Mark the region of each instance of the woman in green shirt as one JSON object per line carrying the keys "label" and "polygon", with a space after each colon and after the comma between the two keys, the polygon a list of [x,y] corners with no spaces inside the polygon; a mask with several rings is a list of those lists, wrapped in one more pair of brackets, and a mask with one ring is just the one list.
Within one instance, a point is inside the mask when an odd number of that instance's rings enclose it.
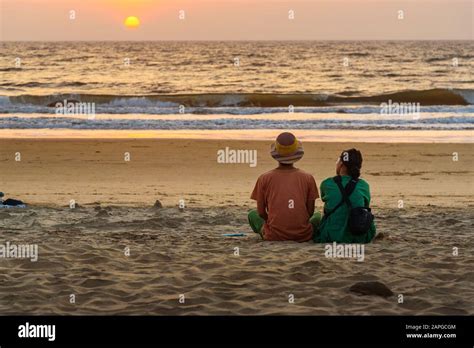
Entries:
{"label": "woman in green shirt", "polygon": [[[331,177],[323,181],[320,186],[320,192],[321,198],[324,203],[324,214],[326,215],[321,220],[321,214],[315,214],[311,219],[315,231],[313,239],[316,243],[326,243],[330,242],[345,243],[367,243],[371,241],[375,235],[376,231],[375,225],[373,221],[367,233],[357,236],[352,234],[349,230],[348,222],[350,209],[347,203],[340,204],[342,199],[342,194],[335,180]],[[369,184],[364,180],[359,178],[362,164],[362,156],[361,152],[355,149],[351,149],[342,152],[336,164],[336,173],[341,179],[342,186],[345,187],[352,178],[358,180],[353,192],[348,198],[353,208],[358,207],[369,207],[370,203],[370,193]],[[338,207],[330,214],[327,213]]]}

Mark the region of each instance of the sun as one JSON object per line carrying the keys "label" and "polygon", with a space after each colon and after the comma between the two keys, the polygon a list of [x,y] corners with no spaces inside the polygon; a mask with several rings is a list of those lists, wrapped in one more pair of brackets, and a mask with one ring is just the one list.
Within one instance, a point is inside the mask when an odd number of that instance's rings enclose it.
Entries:
{"label": "sun", "polygon": [[140,19],[135,16],[130,16],[126,18],[124,24],[127,28],[134,29],[138,28],[140,25]]}

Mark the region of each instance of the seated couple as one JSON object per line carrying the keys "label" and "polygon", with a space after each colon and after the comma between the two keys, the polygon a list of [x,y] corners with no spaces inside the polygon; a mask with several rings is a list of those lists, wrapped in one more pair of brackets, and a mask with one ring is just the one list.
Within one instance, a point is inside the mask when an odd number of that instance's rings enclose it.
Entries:
{"label": "seated couple", "polygon": [[372,240],[376,232],[372,214],[369,207],[370,201],[369,183],[359,178],[362,162],[362,156],[359,150],[353,149],[342,152],[336,164],[336,170],[337,176],[326,179],[320,185],[321,198],[324,203],[324,216],[319,212],[315,212],[315,200],[320,196],[313,176],[293,166],[295,162],[302,158],[304,153],[302,145],[293,134],[285,132],[278,136],[275,143],[271,147],[271,156],[280,163],[278,167],[260,176],[257,181],[254,189],[251,198],[257,201],[257,210],[251,210],[248,215],[251,228],[265,240],[272,241],[284,241],[289,240],[301,242],[312,240],[317,243],[337,242],[342,243],[367,243]]}

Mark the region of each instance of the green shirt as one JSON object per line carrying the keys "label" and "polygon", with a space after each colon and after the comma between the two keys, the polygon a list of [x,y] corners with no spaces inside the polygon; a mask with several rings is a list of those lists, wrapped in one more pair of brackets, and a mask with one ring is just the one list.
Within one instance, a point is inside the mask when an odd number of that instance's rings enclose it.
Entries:
{"label": "green shirt", "polygon": [[[367,243],[371,241],[374,236],[376,231],[375,225],[373,222],[367,235],[355,236],[350,233],[348,227],[349,208],[347,204],[343,204],[327,218],[323,218],[319,227],[319,233],[315,233],[314,237],[314,241],[320,243],[334,242],[343,243]],[[324,203],[324,211],[328,212],[338,205],[342,198],[342,194],[332,177],[324,180],[320,186],[320,192],[321,198]],[[370,203],[370,189],[368,184],[364,179],[359,179],[354,191],[349,197],[352,207],[369,207]],[[343,175],[342,178],[342,185],[345,187],[352,177]]]}

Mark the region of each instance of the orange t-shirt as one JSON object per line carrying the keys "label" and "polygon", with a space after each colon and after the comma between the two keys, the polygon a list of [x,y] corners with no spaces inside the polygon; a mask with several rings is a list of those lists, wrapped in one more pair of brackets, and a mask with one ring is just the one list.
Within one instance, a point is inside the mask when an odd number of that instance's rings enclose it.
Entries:
{"label": "orange t-shirt", "polygon": [[264,202],[267,209],[268,218],[264,225],[264,232],[265,240],[278,241],[291,240],[302,242],[310,240],[313,234],[312,227],[309,221],[309,215],[306,204],[310,200],[316,200],[319,196],[316,184],[312,175],[297,168],[289,169],[279,169],[277,168],[261,175],[258,179],[250,199]]}

